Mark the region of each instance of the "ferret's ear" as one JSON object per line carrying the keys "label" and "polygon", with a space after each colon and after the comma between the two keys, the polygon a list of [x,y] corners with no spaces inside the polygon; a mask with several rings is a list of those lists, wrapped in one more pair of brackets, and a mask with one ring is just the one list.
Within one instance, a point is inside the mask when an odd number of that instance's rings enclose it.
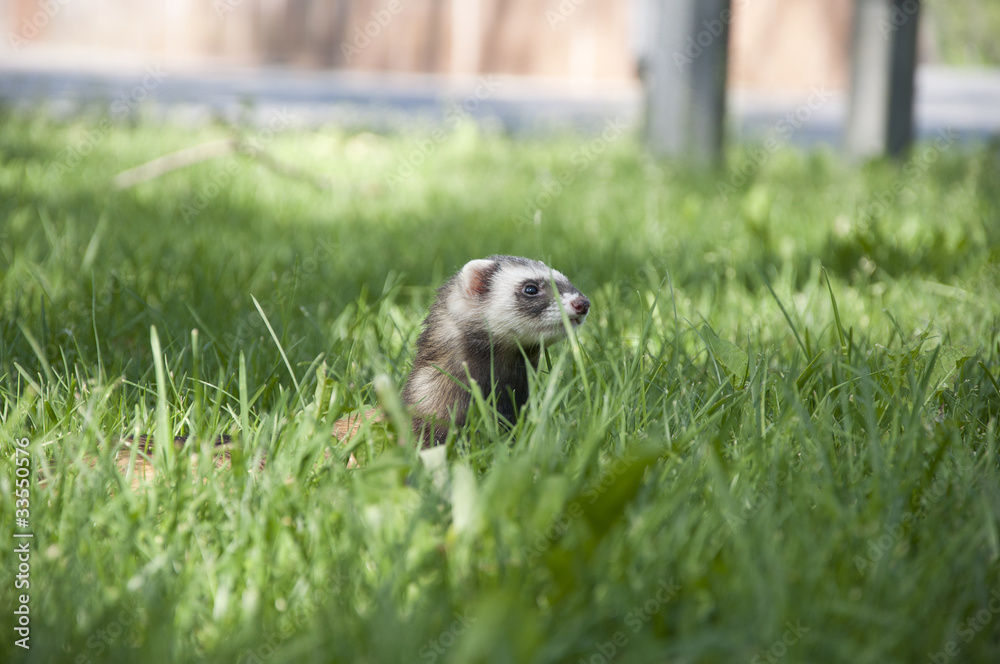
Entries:
{"label": "ferret's ear", "polygon": [[460,273],[460,282],[462,291],[467,297],[474,298],[483,296],[488,293],[490,284],[490,278],[497,267],[493,261],[486,259],[476,259],[468,262],[463,268]]}

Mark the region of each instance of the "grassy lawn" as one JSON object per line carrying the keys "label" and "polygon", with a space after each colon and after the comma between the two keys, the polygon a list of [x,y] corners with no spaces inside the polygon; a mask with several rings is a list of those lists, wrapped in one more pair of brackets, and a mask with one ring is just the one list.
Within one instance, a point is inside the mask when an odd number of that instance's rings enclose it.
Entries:
{"label": "grassy lawn", "polygon": [[[167,153],[231,136],[225,126],[110,125],[98,117],[67,122],[3,114],[0,121],[0,538],[7,553],[0,571],[0,660],[42,662],[749,662],[994,662],[1000,655],[1000,155],[996,148],[922,144],[908,164],[847,165],[831,152],[732,153],[729,170],[707,173],[647,159],[630,130],[605,142],[562,135],[522,141],[463,127],[439,137],[247,129],[243,150],[117,191],[114,175]],[[435,455],[419,457],[400,426],[366,427],[350,448],[365,461],[360,471],[344,468],[349,449],[331,445],[330,426],[342,414],[396,397],[433,290],[470,258],[513,253],[543,260],[567,274],[594,304],[576,340],[549,348],[525,414],[512,432],[498,427],[488,408],[474,407],[469,427]],[[156,479],[135,489],[113,467],[120,436],[168,432],[194,435],[181,453],[159,447]],[[18,462],[31,467],[29,526],[18,529],[14,517]],[[219,433],[240,437],[232,468],[217,472],[206,449]],[[15,608],[30,596],[30,651],[17,647]],[[18,589],[15,547],[30,541],[30,589]]]}

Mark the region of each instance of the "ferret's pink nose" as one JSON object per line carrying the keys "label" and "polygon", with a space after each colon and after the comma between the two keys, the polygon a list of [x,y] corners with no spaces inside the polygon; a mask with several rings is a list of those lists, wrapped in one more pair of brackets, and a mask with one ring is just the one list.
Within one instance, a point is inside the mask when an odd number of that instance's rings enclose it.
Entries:
{"label": "ferret's pink nose", "polygon": [[581,296],[573,300],[570,305],[575,312],[579,315],[584,315],[589,312],[590,304],[589,299],[585,296]]}

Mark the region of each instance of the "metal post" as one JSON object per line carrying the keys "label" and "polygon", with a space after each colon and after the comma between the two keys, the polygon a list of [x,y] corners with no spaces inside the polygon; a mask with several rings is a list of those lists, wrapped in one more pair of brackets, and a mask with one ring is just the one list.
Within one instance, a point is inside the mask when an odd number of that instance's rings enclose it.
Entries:
{"label": "metal post", "polygon": [[687,158],[697,163],[708,164],[720,160],[723,141],[729,25],[732,18],[730,0],[647,0],[641,13],[649,20],[648,32],[637,39],[643,51],[640,55],[640,70],[646,94],[646,138],[650,149],[654,154]]}
{"label": "metal post", "polygon": [[846,145],[847,153],[856,159],[886,154],[899,158],[906,152],[913,138],[914,85],[920,0],[855,0],[852,49],[852,79]]}

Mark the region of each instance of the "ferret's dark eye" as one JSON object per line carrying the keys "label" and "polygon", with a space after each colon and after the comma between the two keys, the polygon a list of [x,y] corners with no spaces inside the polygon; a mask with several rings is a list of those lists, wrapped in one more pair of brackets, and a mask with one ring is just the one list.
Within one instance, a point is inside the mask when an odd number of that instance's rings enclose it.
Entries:
{"label": "ferret's dark eye", "polygon": [[523,293],[530,296],[537,295],[539,292],[539,288],[534,284],[528,284],[523,287]]}

